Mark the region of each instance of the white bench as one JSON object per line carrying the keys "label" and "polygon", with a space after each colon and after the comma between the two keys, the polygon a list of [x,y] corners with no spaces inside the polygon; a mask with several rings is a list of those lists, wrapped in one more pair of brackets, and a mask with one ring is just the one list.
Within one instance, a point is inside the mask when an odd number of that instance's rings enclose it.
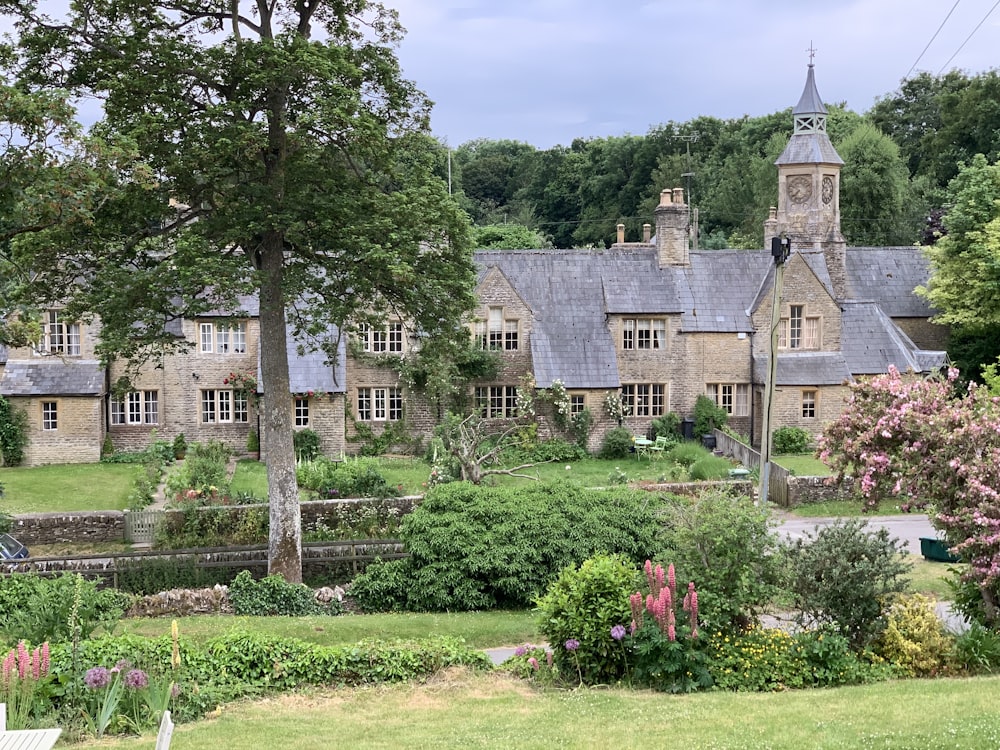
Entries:
{"label": "white bench", "polygon": [[6,730],[6,705],[0,702],[0,750],[52,750],[61,733],[61,728],[24,730]]}

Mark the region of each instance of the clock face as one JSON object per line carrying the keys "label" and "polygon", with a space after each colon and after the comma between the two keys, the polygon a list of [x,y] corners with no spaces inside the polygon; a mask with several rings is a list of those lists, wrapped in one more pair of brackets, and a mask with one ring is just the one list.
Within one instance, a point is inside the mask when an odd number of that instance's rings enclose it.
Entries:
{"label": "clock face", "polygon": [[807,202],[810,198],[812,194],[812,181],[810,177],[805,175],[797,175],[788,178],[787,185],[787,194],[790,201],[796,204],[802,204]]}
{"label": "clock face", "polygon": [[823,203],[828,205],[832,202],[834,195],[834,179],[830,176],[824,176],[822,182],[822,199]]}

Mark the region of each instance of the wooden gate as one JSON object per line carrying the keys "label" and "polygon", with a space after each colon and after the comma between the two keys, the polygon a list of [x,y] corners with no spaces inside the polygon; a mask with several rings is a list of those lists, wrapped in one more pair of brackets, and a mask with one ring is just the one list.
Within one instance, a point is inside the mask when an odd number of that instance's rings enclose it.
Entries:
{"label": "wooden gate", "polygon": [[163,511],[144,510],[142,511],[128,511],[124,512],[125,524],[125,542],[132,544],[152,544],[157,523],[164,517]]}

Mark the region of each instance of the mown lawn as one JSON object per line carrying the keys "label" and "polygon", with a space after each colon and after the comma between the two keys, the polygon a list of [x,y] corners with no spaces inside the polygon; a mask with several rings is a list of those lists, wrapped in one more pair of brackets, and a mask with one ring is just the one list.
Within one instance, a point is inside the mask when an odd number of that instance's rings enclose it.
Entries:
{"label": "mown lawn", "polygon": [[13,514],[35,512],[75,512],[93,510],[123,510],[127,507],[129,494],[139,470],[139,466],[126,464],[66,464],[31,467],[0,467],[0,482],[4,487],[4,496],[0,501],[0,510]]}
{"label": "mown lawn", "polygon": [[[220,707],[216,717],[175,728],[172,745],[187,750],[272,747],[307,750],[319,747],[394,748],[711,748],[715,750],[843,750],[859,748],[898,750],[994,750],[1000,746],[1000,716],[996,703],[1000,677],[896,681],[863,686],[763,694],[721,693],[674,695],[606,687],[563,690],[542,690],[501,674],[457,670],[438,675],[425,683],[350,689],[308,690]],[[152,737],[87,742],[85,748],[148,748]]]}
{"label": "mown lawn", "polygon": [[[461,612],[451,613],[408,613],[297,617],[257,617],[216,615],[202,615],[176,618],[182,635],[195,641],[205,641],[237,629],[282,637],[290,637],[325,646],[352,644],[364,639],[413,640],[444,636],[463,639],[468,646],[475,648],[487,648],[517,645],[542,640],[537,628],[537,616],[529,610],[518,611]],[[121,632],[132,633],[146,637],[157,637],[170,634],[171,618],[124,619],[120,626]]]}

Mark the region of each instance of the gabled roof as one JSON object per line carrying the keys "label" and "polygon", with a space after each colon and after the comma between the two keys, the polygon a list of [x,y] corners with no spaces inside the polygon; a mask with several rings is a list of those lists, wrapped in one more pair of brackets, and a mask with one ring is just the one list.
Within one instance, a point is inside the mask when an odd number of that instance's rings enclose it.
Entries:
{"label": "gabled roof", "polygon": [[901,372],[912,370],[916,372],[928,372],[944,365],[946,361],[946,353],[919,350],[910,338],[899,329],[879,306],[873,302],[847,301],[842,306],[842,348],[848,368],[854,374],[877,374],[886,372],[891,364]]}
{"label": "gabled roof", "polygon": [[[776,386],[806,386],[837,385],[851,380],[851,372],[841,352],[796,352],[779,354],[777,361]],[[766,381],[768,362],[767,357],[756,357],[754,361],[754,372],[755,382],[762,383]]]}
{"label": "gabled roof", "polygon": [[856,247],[846,249],[846,268],[850,286],[857,300],[877,301],[881,307],[890,317],[897,318],[909,317],[922,318],[930,317],[935,312],[926,300],[914,294],[914,290],[917,286],[926,284],[930,274],[930,266],[924,250],[919,247],[906,246],[902,247]]}
{"label": "gabled roof", "polygon": [[683,282],[676,284],[683,305],[682,332],[751,332],[753,328],[749,315],[760,287],[773,265],[770,254],[762,250],[712,250],[690,252],[690,268],[675,270]]}
{"label": "gabled roof", "polygon": [[96,396],[103,395],[105,382],[104,371],[98,361],[90,360],[68,360],[52,357],[41,361],[25,360],[8,361],[0,378],[0,395],[11,396],[73,396],[77,395]]}

